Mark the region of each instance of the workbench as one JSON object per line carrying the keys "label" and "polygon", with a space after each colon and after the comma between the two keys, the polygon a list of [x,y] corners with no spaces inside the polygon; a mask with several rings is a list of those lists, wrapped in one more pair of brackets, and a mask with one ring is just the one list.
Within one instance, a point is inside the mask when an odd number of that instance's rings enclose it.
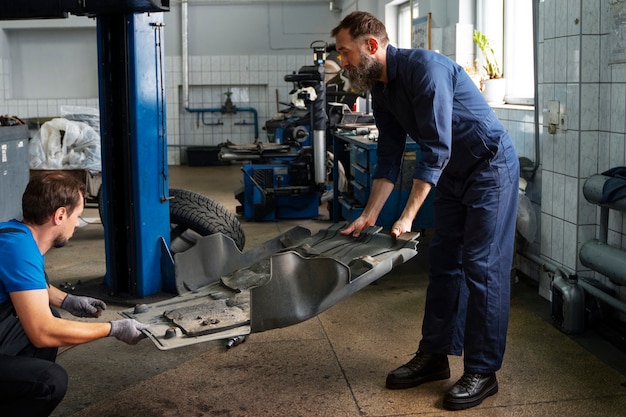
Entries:
{"label": "workbench", "polygon": [[[379,143],[368,135],[359,135],[336,132],[333,135],[333,183],[332,220],[337,222],[343,219],[351,222],[360,216],[367,202],[372,188],[373,176],[377,162],[376,151]],[[378,218],[377,225],[388,230],[398,218],[405,206],[412,187],[412,176],[416,163],[421,157],[421,150],[418,144],[411,138],[407,139],[400,175]],[[423,204],[414,221],[412,230],[416,231],[433,227],[433,211],[434,187]],[[344,164],[347,178],[349,186],[347,192],[338,192],[338,165],[340,161]]]}

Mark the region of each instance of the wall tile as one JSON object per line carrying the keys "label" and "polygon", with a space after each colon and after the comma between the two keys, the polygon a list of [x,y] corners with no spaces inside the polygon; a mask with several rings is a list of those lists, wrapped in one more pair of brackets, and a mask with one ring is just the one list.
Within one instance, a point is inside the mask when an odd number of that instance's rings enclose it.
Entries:
{"label": "wall tile", "polygon": [[626,85],[621,83],[615,83],[611,85],[611,131],[614,132],[624,133],[626,130],[626,119],[624,116],[624,111],[626,108]]}
{"label": "wall tile", "polygon": [[554,174],[551,172],[543,170],[542,172],[542,176],[541,209],[542,212],[551,216],[553,215],[553,206],[554,202],[553,195],[553,180]]}
{"label": "wall tile", "polygon": [[581,65],[581,42],[579,36],[568,36],[566,39],[565,53],[567,58],[566,67],[567,76],[566,80],[568,83],[580,81]]}
{"label": "wall tile", "polygon": [[626,63],[616,63],[610,65],[611,71],[611,77],[610,81],[613,83],[622,83],[626,82]]}
{"label": "wall tile", "polygon": [[599,0],[599,5],[597,5],[597,2],[590,2],[600,8],[600,33],[605,34],[609,33],[611,29],[611,25],[612,21],[610,18],[609,2],[613,0]]}
{"label": "wall tile", "polygon": [[582,27],[582,34],[600,34],[600,8],[597,1],[582,1],[582,11],[581,15]]}
{"label": "wall tile", "polygon": [[599,117],[598,110],[600,105],[599,102],[599,84],[582,84],[581,87],[580,104],[581,108],[580,115],[581,113],[580,130],[591,130],[595,131],[598,130],[599,124]]}
{"label": "wall tile", "polygon": [[557,129],[557,133],[553,137],[553,144],[554,148],[553,161],[554,165],[553,168],[553,172],[562,174],[565,173],[566,162],[566,151],[567,133]]}
{"label": "wall tile", "polygon": [[609,163],[611,168],[612,167],[620,166],[624,165],[624,159],[625,143],[624,145],[625,135],[622,133],[612,133],[610,136]]}
{"label": "wall tile", "polygon": [[563,264],[568,268],[575,271],[578,257],[578,243],[577,228],[576,224],[565,221],[563,224]]}
{"label": "wall tile", "polygon": [[561,101],[561,105],[565,105],[566,109],[565,108],[566,117],[567,115],[566,129],[571,130],[576,130],[580,129],[580,104],[581,100],[580,95],[581,91],[581,87],[579,83],[568,83],[567,85],[566,92],[567,94],[565,102]]}
{"label": "wall tile", "polygon": [[581,32],[581,0],[567,0],[567,18],[566,22],[567,26],[567,35],[571,36],[574,35],[579,35]]}
{"label": "wall tile", "polygon": [[565,147],[565,164],[563,173],[569,176],[578,178],[579,173],[579,157],[580,135],[579,131],[575,130],[569,130],[566,132]]}
{"label": "wall tile", "polygon": [[556,37],[556,4],[557,0],[546,0],[543,2],[539,2],[542,6],[543,15],[542,16],[542,23],[544,38],[542,39],[550,39]]}
{"label": "wall tile", "polygon": [[579,189],[578,184],[578,179],[570,176],[564,176],[565,183],[564,190],[564,208],[563,212],[564,214],[563,218],[568,222],[575,224],[578,219],[578,203],[579,197],[578,193]]}
{"label": "wall tile", "polygon": [[580,49],[582,54],[581,59],[581,82],[598,82],[600,77],[599,73],[600,53],[600,37],[595,35],[584,35],[582,38],[582,45]]}
{"label": "wall tile", "polygon": [[541,150],[541,155],[542,169],[546,170],[550,172],[554,171],[554,139],[556,135],[548,133],[547,128],[543,128],[543,136]]}
{"label": "wall tile", "polygon": [[580,143],[580,153],[579,162],[580,178],[586,178],[598,172],[598,168],[597,164],[598,158],[598,131],[594,132],[581,132]]}
{"label": "wall tile", "polygon": [[540,235],[541,247],[541,254],[548,258],[552,258],[552,246],[553,242],[552,231],[552,216],[544,213],[542,206],[541,221]]}
{"label": "wall tile", "polygon": [[564,222],[561,218],[552,217],[552,247],[551,258],[558,263],[563,264],[564,248]]}
{"label": "wall tile", "polygon": [[[560,83],[564,83],[568,81],[568,72],[570,71],[568,58],[570,54],[568,47],[568,37],[559,37],[554,40],[554,82]],[[573,81],[578,81],[578,70],[576,66],[572,72]]]}
{"label": "wall tile", "polygon": [[[555,80],[555,71],[556,39],[546,39],[544,43],[543,58],[543,79],[544,83],[553,83]],[[563,68],[562,64],[560,68]]]}
{"label": "wall tile", "polygon": [[610,146],[611,140],[610,138],[611,134],[602,130],[598,132],[598,173],[605,171],[611,167],[610,158]]}
{"label": "wall tile", "polygon": [[610,43],[609,39],[609,35],[600,35],[600,45],[599,68],[600,82],[609,82],[611,79],[611,68],[609,64]]}
{"label": "wall tile", "polygon": [[577,224],[582,225],[586,225],[595,224],[596,220],[596,209],[597,205],[589,202],[585,199],[583,190],[586,178],[578,179],[578,188],[579,192],[578,205],[578,215]]}
{"label": "wall tile", "polygon": [[565,216],[564,212],[565,208],[565,175],[557,173],[555,173],[553,177],[552,192],[552,197],[553,203],[552,212],[553,216],[563,220]]}
{"label": "wall tile", "polygon": [[554,22],[555,26],[555,37],[560,37],[567,36],[568,25],[567,12],[567,8],[568,0],[556,0],[555,18]]}

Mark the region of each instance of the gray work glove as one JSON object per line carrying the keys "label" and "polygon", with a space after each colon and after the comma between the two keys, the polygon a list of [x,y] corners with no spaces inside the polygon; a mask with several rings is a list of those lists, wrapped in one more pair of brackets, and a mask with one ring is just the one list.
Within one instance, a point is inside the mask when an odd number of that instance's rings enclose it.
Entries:
{"label": "gray work glove", "polygon": [[109,336],[115,337],[119,340],[131,345],[134,345],[147,336],[140,331],[146,329],[150,326],[141,323],[133,319],[121,319],[117,320],[111,321],[111,329]]}
{"label": "gray work glove", "polygon": [[102,310],[106,310],[106,305],[102,300],[84,296],[75,296],[71,294],[68,294],[63,301],[61,305],[61,308],[78,317],[100,317]]}

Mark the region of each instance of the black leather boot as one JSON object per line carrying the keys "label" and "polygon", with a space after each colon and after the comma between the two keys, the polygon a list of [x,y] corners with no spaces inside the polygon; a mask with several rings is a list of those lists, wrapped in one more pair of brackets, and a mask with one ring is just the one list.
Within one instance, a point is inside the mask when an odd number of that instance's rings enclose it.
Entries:
{"label": "black leather boot", "polygon": [[406,364],[389,373],[386,380],[386,387],[390,389],[401,389],[415,387],[426,382],[446,379],[450,377],[450,370],[447,355],[439,355],[420,352],[417,352],[414,358]]}
{"label": "black leather boot", "polygon": [[444,408],[451,410],[461,410],[473,407],[478,405],[486,398],[498,392],[498,384],[495,373],[489,374],[479,374],[465,373],[449,390],[444,397],[443,404]]}

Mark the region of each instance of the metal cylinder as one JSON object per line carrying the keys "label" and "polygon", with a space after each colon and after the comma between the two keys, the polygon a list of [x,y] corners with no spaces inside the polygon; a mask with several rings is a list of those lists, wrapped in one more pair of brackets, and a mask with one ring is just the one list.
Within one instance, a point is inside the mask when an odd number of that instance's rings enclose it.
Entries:
{"label": "metal cylinder", "polygon": [[613,282],[618,285],[626,285],[626,253],[619,249],[611,246],[596,239],[593,239],[583,244],[579,253],[579,258],[582,264],[597,272],[601,273],[607,277]]}
{"label": "metal cylinder", "polygon": [[[597,174],[589,177],[585,182],[583,188],[583,193],[586,199],[591,203],[607,207],[624,212],[626,212],[626,198],[621,199],[605,204],[601,203],[604,191],[604,186],[607,181],[611,179],[620,181],[618,178]],[[621,180],[625,182],[626,180]]]}
{"label": "metal cylinder", "polygon": [[314,162],[315,178],[315,184],[324,184],[326,177],[326,134],[325,130],[315,130],[313,138]]}

